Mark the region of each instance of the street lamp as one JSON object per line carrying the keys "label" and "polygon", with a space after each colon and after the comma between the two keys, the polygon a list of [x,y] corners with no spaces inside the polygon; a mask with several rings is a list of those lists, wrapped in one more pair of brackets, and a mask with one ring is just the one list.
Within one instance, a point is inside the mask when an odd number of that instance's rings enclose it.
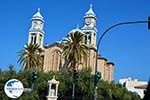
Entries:
{"label": "street lamp", "polygon": [[[113,25],[104,31],[98,40],[96,54],[96,58],[95,71],[95,77],[96,75],[98,71],[97,72],[97,68],[98,58],[97,60],[98,56],[98,53],[100,44],[104,36],[113,28],[121,25],[134,24],[147,23],[148,23],[148,27],[150,30],[150,18],[149,16],[148,20],[140,21],[130,21],[118,23]],[[94,80],[94,100],[96,100],[96,96],[97,92],[96,88],[97,84],[96,85]]]}

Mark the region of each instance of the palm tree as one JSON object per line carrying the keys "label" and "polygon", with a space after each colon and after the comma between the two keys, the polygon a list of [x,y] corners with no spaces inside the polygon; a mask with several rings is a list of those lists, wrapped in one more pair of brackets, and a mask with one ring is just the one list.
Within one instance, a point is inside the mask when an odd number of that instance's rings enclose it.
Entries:
{"label": "palm tree", "polygon": [[88,48],[84,41],[85,37],[84,33],[81,32],[83,31],[77,30],[75,31],[70,33],[68,38],[63,40],[62,42],[63,46],[63,53],[62,53],[66,60],[68,64],[67,65],[73,69],[73,88],[72,95],[72,99],[74,99],[75,83],[77,74],[77,70],[76,70],[78,67],[78,65],[81,61],[83,59],[85,60],[87,56]]}
{"label": "palm tree", "polygon": [[19,52],[18,51],[18,55],[19,57],[18,62],[22,65],[23,69],[30,69],[34,70],[37,69],[41,69],[42,67],[42,59],[43,61],[41,54],[41,49],[40,49],[38,44],[29,44],[28,46],[28,44],[24,46],[24,49]]}
{"label": "palm tree", "polygon": [[85,44],[84,40],[85,36],[83,32],[82,34],[82,32],[77,30],[78,31],[72,32],[71,32],[68,38],[63,40],[62,42],[63,46],[63,55],[67,61],[68,63],[68,67],[73,67],[71,68],[75,69],[79,66],[78,65],[81,61],[81,59],[84,59],[85,60],[87,56],[88,48],[89,47]]}

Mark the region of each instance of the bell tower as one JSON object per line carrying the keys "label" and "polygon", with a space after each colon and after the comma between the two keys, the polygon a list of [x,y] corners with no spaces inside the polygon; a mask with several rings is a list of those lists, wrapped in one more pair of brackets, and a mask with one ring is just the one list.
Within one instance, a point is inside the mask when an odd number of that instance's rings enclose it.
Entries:
{"label": "bell tower", "polygon": [[43,48],[44,33],[43,27],[44,25],[44,21],[42,16],[40,12],[40,11],[39,7],[38,10],[33,16],[31,20],[32,23],[30,28],[29,31],[28,44],[37,44],[41,47],[39,48]]}
{"label": "bell tower", "polygon": [[94,12],[93,11],[92,6],[91,4],[89,10],[85,13],[84,20],[84,27],[83,25],[82,30],[86,35],[85,40],[86,44],[91,46],[96,49],[96,36],[97,32],[96,25],[96,16]]}

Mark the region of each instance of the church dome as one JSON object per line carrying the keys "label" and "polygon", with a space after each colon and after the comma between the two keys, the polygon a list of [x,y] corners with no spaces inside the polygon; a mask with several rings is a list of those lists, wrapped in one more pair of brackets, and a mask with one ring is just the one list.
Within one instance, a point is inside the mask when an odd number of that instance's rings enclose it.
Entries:
{"label": "church dome", "polygon": [[96,17],[96,15],[93,10],[92,7],[92,3],[90,6],[90,9],[86,12],[84,17]]}
{"label": "church dome", "polygon": [[77,28],[73,29],[68,33],[70,34],[71,33],[75,33],[77,31],[83,33],[81,29]]}
{"label": "church dome", "polygon": [[79,28],[77,24],[77,28],[71,30],[67,35],[67,38],[71,33],[75,33],[77,31],[84,34],[84,32],[80,29]]}
{"label": "church dome", "polygon": [[34,14],[32,18],[32,20],[42,20],[43,22],[43,17],[40,12],[40,11],[39,7],[37,13]]}

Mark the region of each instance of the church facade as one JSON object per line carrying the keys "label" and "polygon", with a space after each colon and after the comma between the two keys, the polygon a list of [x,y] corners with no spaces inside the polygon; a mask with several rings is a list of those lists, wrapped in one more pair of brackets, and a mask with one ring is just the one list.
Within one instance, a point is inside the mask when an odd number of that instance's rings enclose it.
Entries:
{"label": "church facade", "polygon": [[[87,12],[86,12],[83,18],[84,18],[84,23],[83,27],[71,30],[71,32],[73,32],[77,30],[82,31],[85,35],[85,44],[86,44],[90,47],[88,51],[88,56],[86,60],[81,61],[78,68],[80,69],[84,68],[89,67],[92,69],[92,73],[96,72],[95,71],[95,66],[96,60],[97,58],[98,60],[98,65],[97,70],[101,72],[103,80],[110,81],[114,80],[114,63],[112,62],[108,62],[106,58],[99,56],[96,58],[96,37],[97,33],[96,22],[96,15],[93,10],[91,5],[89,9]],[[40,12],[39,8],[38,10],[33,16],[31,20],[31,26],[29,30],[28,43],[28,44],[32,43],[33,44],[38,44],[43,51],[43,56],[44,60],[43,65],[43,71],[59,71],[64,68],[67,67],[65,61],[64,57],[62,55],[62,47],[61,43],[57,42],[52,43],[54,44],[44,45],[43,43],[44,39],[44,35],[45,33],[43,29],[44,25],[44,19]]]}

